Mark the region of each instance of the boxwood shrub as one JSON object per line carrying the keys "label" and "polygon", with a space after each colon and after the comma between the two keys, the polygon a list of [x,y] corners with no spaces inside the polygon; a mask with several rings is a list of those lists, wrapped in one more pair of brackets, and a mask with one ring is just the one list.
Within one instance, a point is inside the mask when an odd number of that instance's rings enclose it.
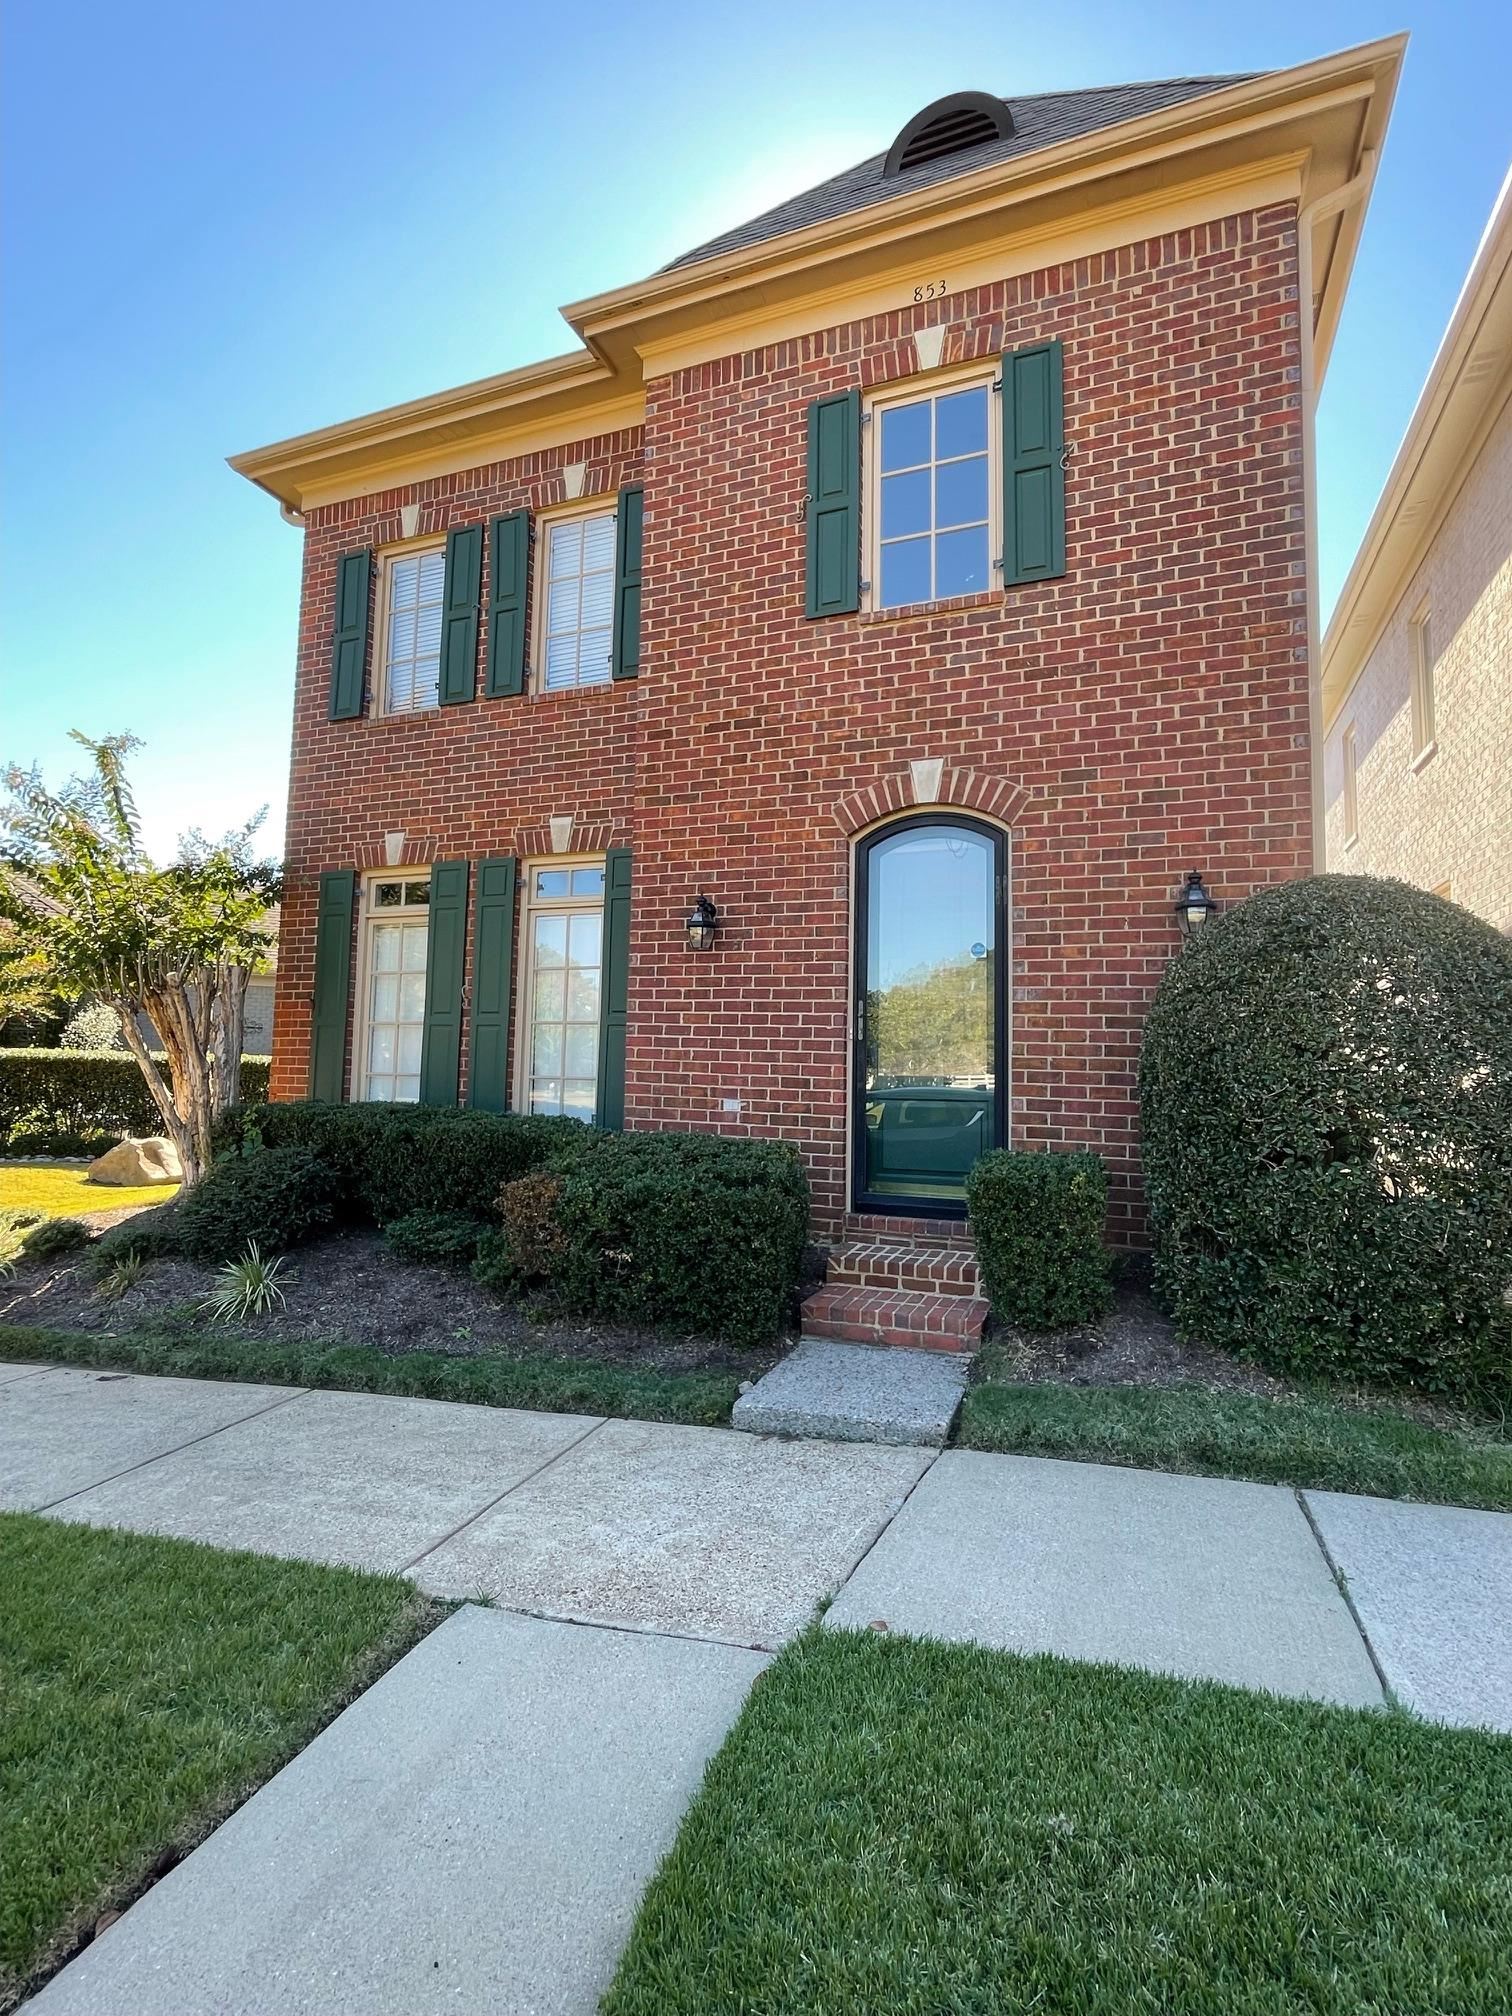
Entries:
{"label": "boxwood shrub", "polygon": [[103,1278],[119,1260],[139,1258],[147,1262],[174,1256],[180,1252],[178,1206],[170,1202],[137,1213],[108,1228],[94,1241],[86,1258],[87,1269],[97,1278]]}
{"label": "boxwood shrub", "polygon": [[1054,1153],[998,1150],[981,1157],[968,1174],[966,1187],[969,1220],[988,1301],[996,1318],[1044,1331],[1096,1319],[1110,1303],[1109,1260],[1102,1241],[1107,1208],[1107,1177],[1099,1157],[1087,1152]]}
{"label": "boxwood shrub", "polygon": [[[18,1155],[99,1153],[125,1136],[155,1136],[162,1133],[161,1117],[149,1094],[139,1066],[129,1053],[0,1048],[0,1149]],[[244,1056],[241,1067],[242,1098],[252,1105],[267,1098],[269,1059]]]}
{"label": "boxwood shrub", "polygon": [[1143,1146],[1156,1246],[1156,1283],[1184,1333],[1289,1372],[1464,1392],[1512,1386],[1507,1290],[1512,1279],[1512,942],[1455,905],[1394,881],[1328,875],[1267,890],[1214,921],[1164,975],[1147,1022],[1139,1080]]}
{"label": "boxwood shrub", "polygon": [[76,1250],[89,1242],[91,1235],[89,1226],[81,1219],[61,1216],[45,1218],[25,1233],[21,1240],[21,1249],[29,1259],[53,1259]]}
{"label": "boxwood shrub", "polygon": [[201,1264],[216,1265],[241,1257],[250,1241],[255,1241],[264,1257],[281,1254],[326,1230],[334,1219],[337,1196],[336,1180],[322,1161],[307,1148],[291,1146],[219,1160],[207,1176],[178,1202],[176,1234],[180,1251]]}
{"label": "boxwood shrub", "polygon": [[392,1220],[383,1229],[384,1242],[398,1259],[409,1264],[464,1268],[474,1261],[484,1229],[477,1217],[457,1213],[420,1211]]}

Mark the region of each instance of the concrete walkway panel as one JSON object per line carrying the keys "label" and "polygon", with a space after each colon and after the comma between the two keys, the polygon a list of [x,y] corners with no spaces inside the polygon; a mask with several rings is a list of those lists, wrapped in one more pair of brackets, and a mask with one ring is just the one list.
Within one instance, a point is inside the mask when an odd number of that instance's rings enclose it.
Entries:
{"label": "concrete walkway panel", "polygon": [[1430,1719],[1512,1733],[1512,1514],[1391,1501],[1353,1495],[1307,1492],[1306,1501],[1334,1563],[1340,1571],[1389,1686],[1402,1703]]}
{"label": "concrete walkway panel", "polygon": [[1091,1661],[1109,1661],[1353,1705],[1380,1706],[1383,1696],[1368,1654],[1293,1493],[1276,1487],[1069,1462],[956,1451],[944,1454],[830,1608],[827,1624],[858,1629],[882,1621],[891,1629]]}
{"label": "concrete walkway panel", "polygon": [[58,1509],[64,1519],[205,1541],[213,1545],[395,1572],[593,1429],[596,1419],[373,1395],[312,1391],[292,1403],[76,1498]]}
{"label": "concrete walkway panel", "polygon": [[290,1402],[292,1389],[73,1369],[52,1369],[35,1378],[19,1379],[0,1387],[0,1506],[10,1509],[39,1509],[225,1426]]}
{"label": "concrete walkway panel", "polygon": [[874,1445],[780,1441],[693,1427],[613,1421],[418,1565],[414,1575],[424,1588],[444,1596],[486,1595],[506,1608],[773,1647],[801,1629],[890,1517],[931,1460],[922,1450]]}
{"label": "concrete walkway panel", "polygon": [[16,1379],[32,1377],[51,1369],[49,1365],[39,1362],[2,1362],[0,1366],[0,1385],[11,1383]]}
{"label": "concrete walkway panel", "polygon": [[970,1368],[971,1354],[877,1346],[814,1338],[806,1339],[733,1404],[732,1426],[752,1432],[906,1445],[943,1446],[962,1399]]}
{"label": "concrete walkway panel", "polygon": [[744,1650],[546,1623],[467,1608],[441,1626],[44,1990],[31,2006],[38,2016],[390,2016],[590,2016],[611,1976],[644,1885],[667,1849],[700,1778],[765,1660]]}

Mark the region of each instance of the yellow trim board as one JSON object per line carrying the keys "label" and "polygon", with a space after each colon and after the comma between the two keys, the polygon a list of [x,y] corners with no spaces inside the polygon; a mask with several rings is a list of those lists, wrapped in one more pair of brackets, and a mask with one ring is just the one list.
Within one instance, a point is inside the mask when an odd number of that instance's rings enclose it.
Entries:
{"label": "yellow trim board", "polygon": [[[625,406],[641,397],[647,362],[661,375],[679,358],[707,359],[741,347],[741,331],[785,327],[827,305],[835,319],[916,281],[983,272],[998,276],[1080,253],[1057,248],[1108,249],[1086,220],[1122,218],[1122,243],[1153,235],[1185,203],[1285,172],[1297,175],[1304,204],[1351,182],[1363,153],[1380,145],[1407,38],[1397,36],[1241,83],[725,254],[674,269],[571,305],[563,312],[586,346],[578,351],[236,456],[231,466],[298,510],[627,426]],[[1324,222],[1311,253],[1319,281],[1313,319],[1326,339],[1336,321],[1358,234],[1357,220],[1347,215]]]}

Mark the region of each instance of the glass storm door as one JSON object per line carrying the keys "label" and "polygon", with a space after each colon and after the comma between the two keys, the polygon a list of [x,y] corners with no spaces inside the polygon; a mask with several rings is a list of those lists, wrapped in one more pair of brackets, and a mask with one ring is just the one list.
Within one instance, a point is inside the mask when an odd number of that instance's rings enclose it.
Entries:
{"label": "glass storm door", "polygon": [[980,1155],[1004,1140],[1005,938],[1001,924],[1004,883],[1002,836],[983,826],[925,815],[887,828],[862,846],[858,858],[853,1153],[855,1203],[859,1209],[945,1216],[964,1212],[964,1176]]}

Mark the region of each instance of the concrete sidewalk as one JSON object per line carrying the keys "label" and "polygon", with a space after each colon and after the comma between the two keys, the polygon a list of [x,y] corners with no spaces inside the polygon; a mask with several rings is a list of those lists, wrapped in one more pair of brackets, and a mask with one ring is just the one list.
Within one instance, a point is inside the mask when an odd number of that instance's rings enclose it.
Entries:
{"label": "concrete sidewalk", "polygon": [[1512,1731],[1512,1516],[974,1452],[810,1441],[367,1396],[0,1364],[0,1503],[77,1521],[406,1573],[435,1594],[490,1597],[501,1611],[460,1610],[36,1998],[43,2016],[139,2015],[329,2016],[340,2010],[591,2012],[609,1978],[642,1888],[765,1657],[827,1607],[828,1628],[886,1629],[1124,1663],[1368,1709],[1394,1696],[1427,1717]]}

